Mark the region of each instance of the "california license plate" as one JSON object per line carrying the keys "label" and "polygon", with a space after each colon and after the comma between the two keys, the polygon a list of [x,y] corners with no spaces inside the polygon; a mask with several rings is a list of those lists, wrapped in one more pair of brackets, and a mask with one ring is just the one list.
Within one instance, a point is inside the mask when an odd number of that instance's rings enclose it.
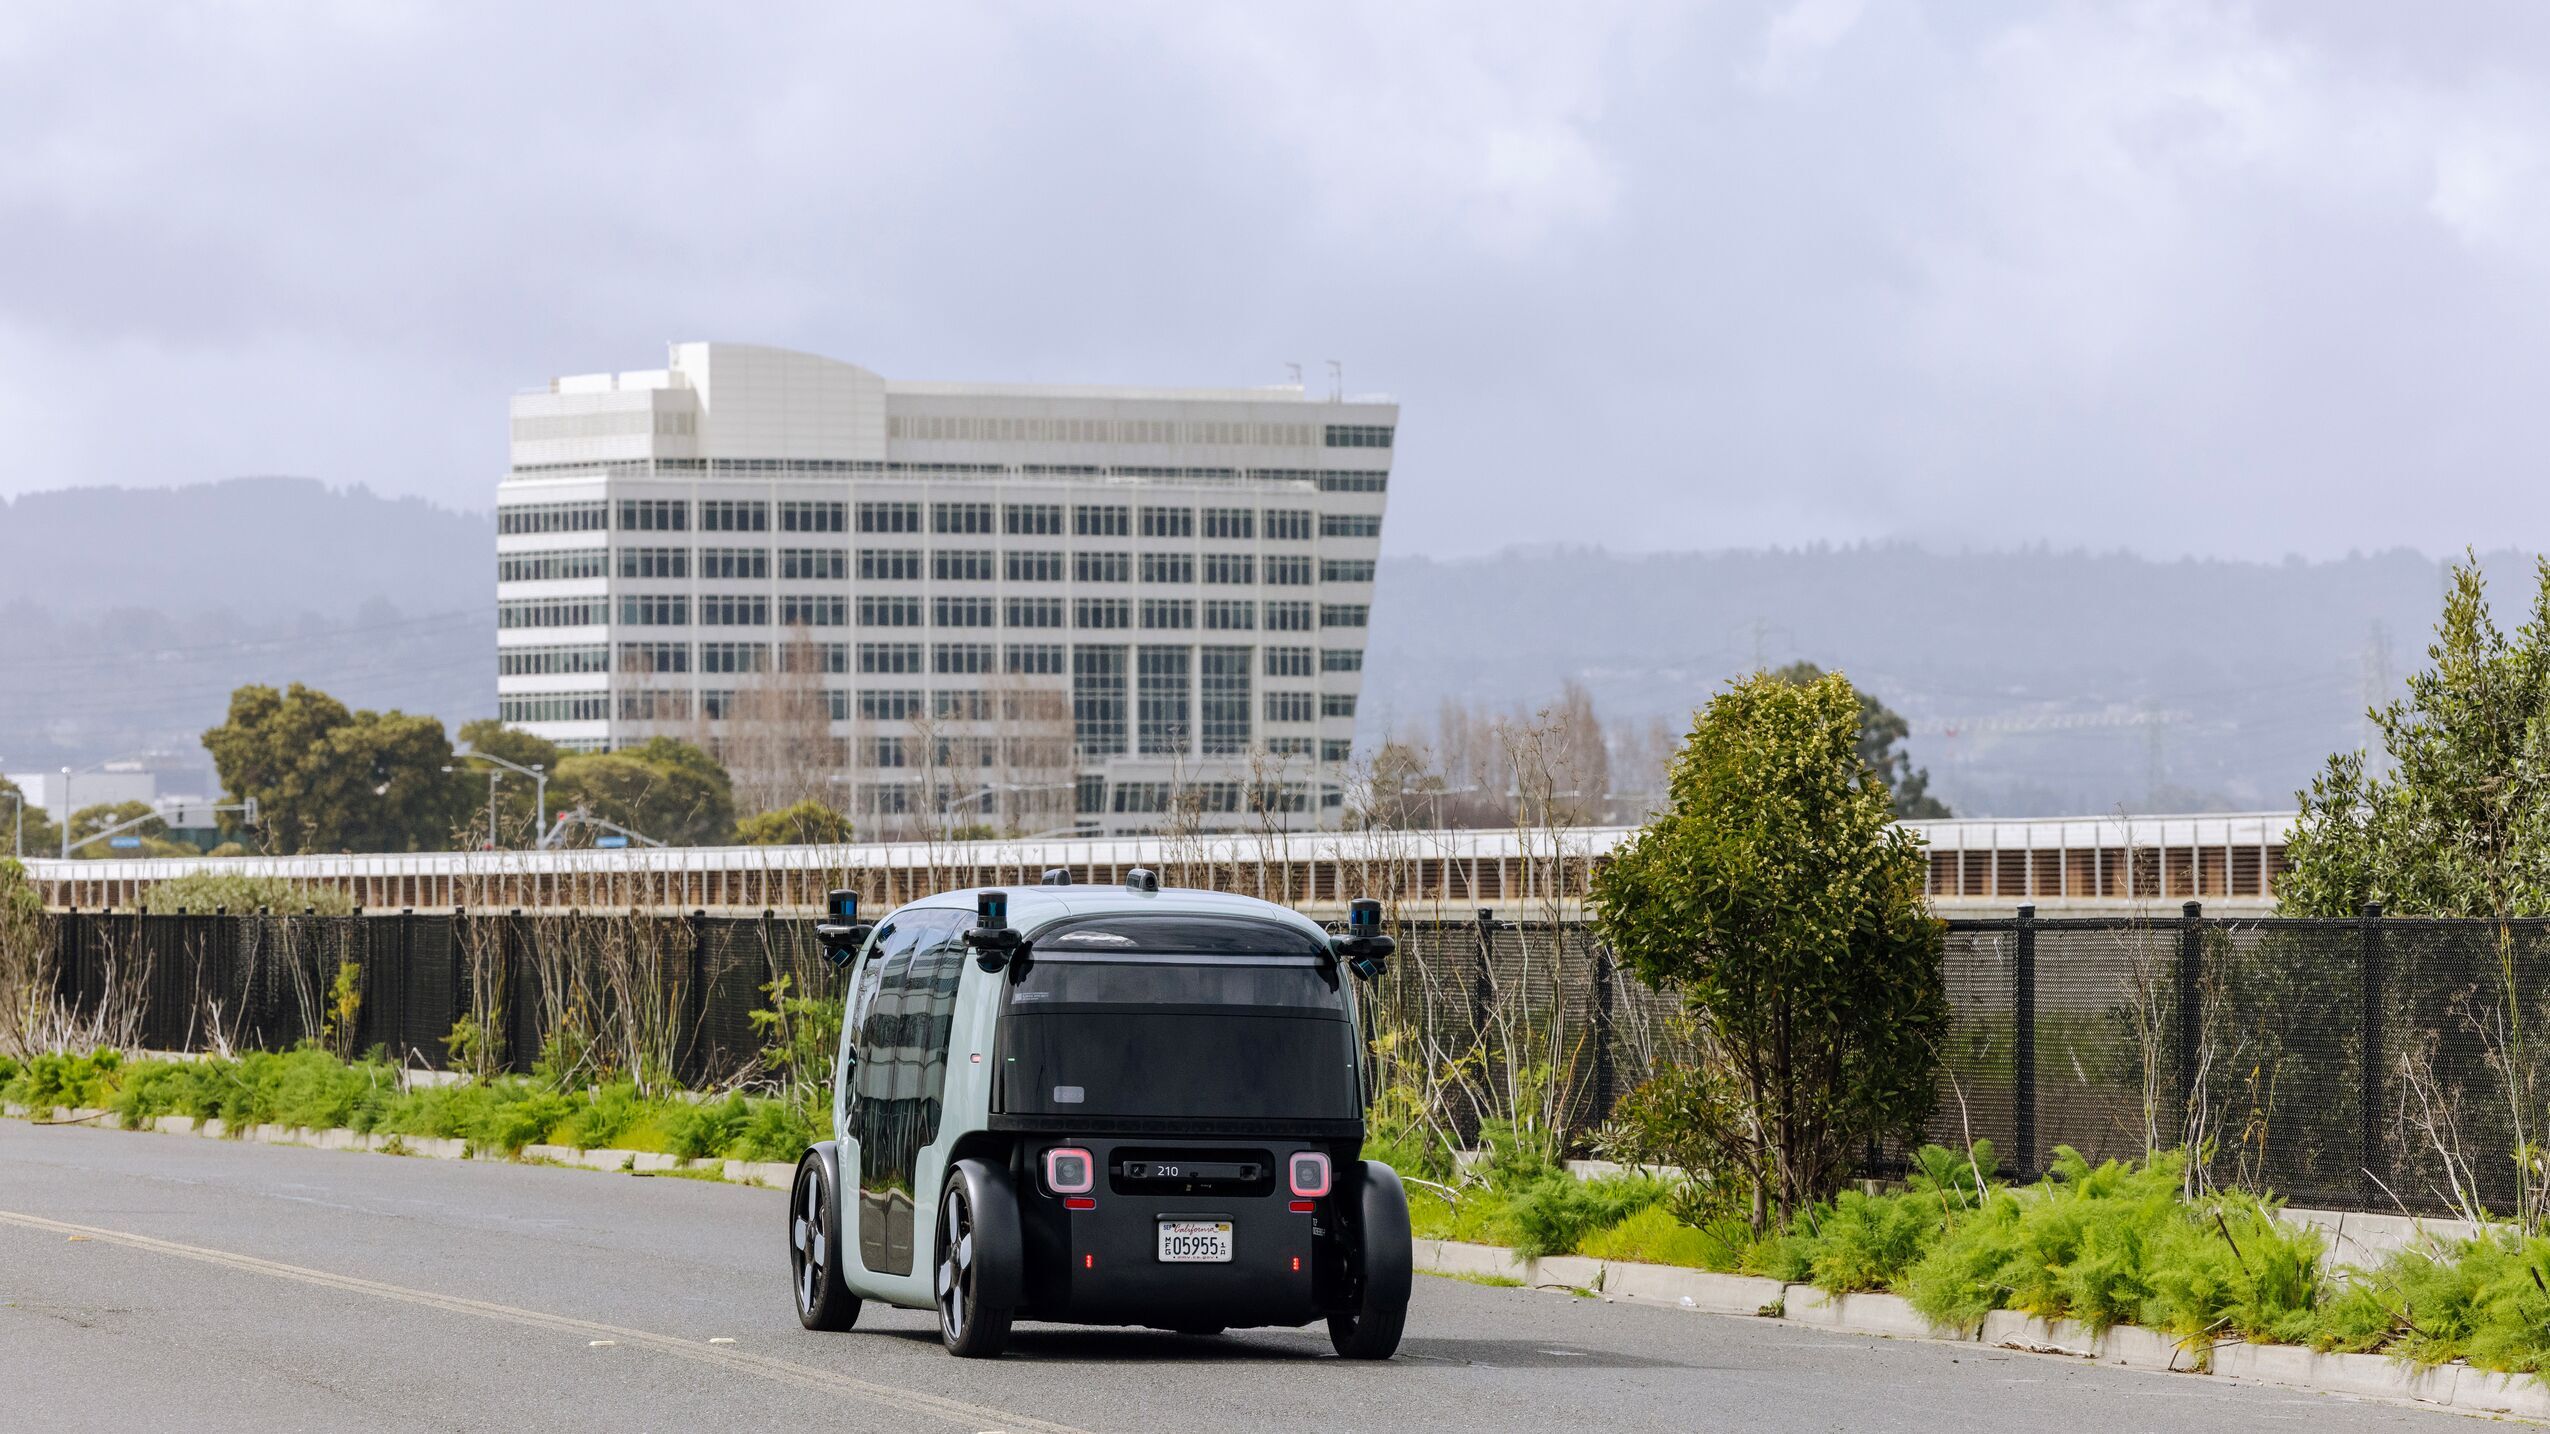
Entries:
{"label": "california license plate", "polygon": [[1233,1224],[1227,1221],[1163,1221],[1158,1222],[1158,1261],[1172,1263],[1227,1263],[1233,1260]]}

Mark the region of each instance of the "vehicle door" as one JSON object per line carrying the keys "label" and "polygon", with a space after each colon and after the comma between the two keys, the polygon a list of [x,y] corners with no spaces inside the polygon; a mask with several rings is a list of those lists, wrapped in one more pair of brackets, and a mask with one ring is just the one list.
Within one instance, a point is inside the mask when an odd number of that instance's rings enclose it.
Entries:
{"label": "vehicle door", "polygon": [[964,954],[960,935],[973,922],[970,912],[925,910],[900,914],[877,944],[872,994],[860,1016],[846,1128],[857,1148],[857,1199],[845,1202],[844,1217],[855,1221],[862,1262],[872,1273],[908,1275],[913,1267],[913,1224],[918,1156],[937,1134],[958,971]]}

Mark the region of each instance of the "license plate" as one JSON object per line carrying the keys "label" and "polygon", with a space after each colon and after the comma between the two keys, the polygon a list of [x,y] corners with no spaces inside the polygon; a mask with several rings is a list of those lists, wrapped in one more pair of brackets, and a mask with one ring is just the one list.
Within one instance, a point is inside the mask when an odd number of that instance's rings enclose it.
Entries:
{"label": "license plate", "polygon": [[1227,1263],[1233,1260],[1233,1224],[1227,1221],[1164,1221],[1158,1222],[1158,1261],[1170,1263]]}

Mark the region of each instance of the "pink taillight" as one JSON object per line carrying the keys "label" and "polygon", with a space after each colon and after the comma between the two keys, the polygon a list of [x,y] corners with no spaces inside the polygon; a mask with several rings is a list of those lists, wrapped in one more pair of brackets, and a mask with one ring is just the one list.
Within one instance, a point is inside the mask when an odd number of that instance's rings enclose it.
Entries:
{"label": "pink taillight", "polygon": [[1314,1198],[1327,1195],[1331,1189],[1332,1173],[1328,1155],[1318,1152],[1298,1152],[1289,1157],[1288,1166],[1291,1193],[1296,1197]]}
{"label": "pink taillight", "polygon": [[1045,1151],[1044,1169],[1047,1188],[1057,1195],[1077,1195],[1089,1193],[1094,1187],[1094,1159],[1088,1150],[1075,1147],[1056,1147]]}

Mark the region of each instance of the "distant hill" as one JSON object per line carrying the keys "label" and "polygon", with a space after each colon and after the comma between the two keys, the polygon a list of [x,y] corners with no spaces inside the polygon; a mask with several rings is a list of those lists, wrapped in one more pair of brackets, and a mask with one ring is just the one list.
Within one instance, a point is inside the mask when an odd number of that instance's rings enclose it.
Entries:
{"label": "distant hill", "polygon": [[[2442,565],[2404,550],[2315,564],[2176,561],[2047,549],[1965,554],[1882,545],[1644,556],[1543,548],[1459,561],[1404,557],[1382,561],[1360,724],[1367,745],[1394,730],[1429,727],[1446,696],[1503,709],[1545,701],[1569,677],[1585,682],[1608,719],[1681,723],[1733,673],[1804,658],[1843,669],[1912,719],[1914,758],[1933,770],[1934,790],[1964,815],[2284,807],[2329,750],[2361,742],[2366,698],[2418,665],[2441,597]],[[289,478],[249,478],[169,490],[76,489],[0,502],[0,766],[23,771],[165,746],[200,762],[197,740],[239,682],[307,680],[360,705],[430,712],[452,723],[493,712],[493,517]],[[2529,600],[2528,558],[2492,557],[2500,617],[2512,626]]]}

